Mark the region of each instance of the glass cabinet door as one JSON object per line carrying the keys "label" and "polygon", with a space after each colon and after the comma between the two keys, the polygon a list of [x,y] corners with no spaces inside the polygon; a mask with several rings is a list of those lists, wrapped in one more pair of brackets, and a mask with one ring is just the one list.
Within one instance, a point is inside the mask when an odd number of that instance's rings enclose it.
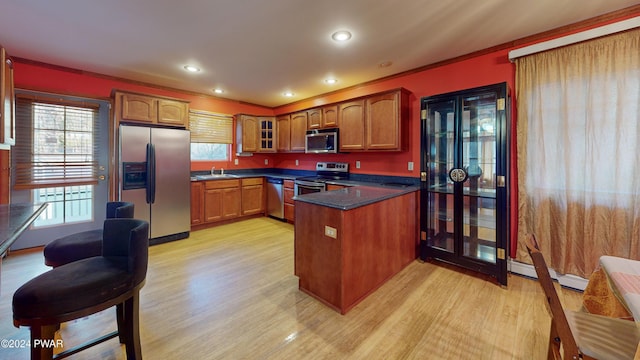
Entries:
{"label": "glass cabinet door", "polygon": [[505,176],[507,171],[506,111],[506,83],[491,86],[429,97],[421,99],[422,123],[421,157],[422,161],[421,226],[421,256],[423,260],[431,258],[439,259],[494,276],[506,286],[507,209]]}

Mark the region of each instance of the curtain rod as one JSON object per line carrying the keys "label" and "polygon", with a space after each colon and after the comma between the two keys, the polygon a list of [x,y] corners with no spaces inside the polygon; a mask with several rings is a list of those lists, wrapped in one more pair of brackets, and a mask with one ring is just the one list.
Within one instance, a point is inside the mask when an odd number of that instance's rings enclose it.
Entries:
{"label": "curtain rod", "polygon": [[509,60],[512,61],[520,57],[561,47],[604,36],[640,27],[640,16],[602,26],[573,34],[550,40],[538,43],[510,51],[509,52]]}

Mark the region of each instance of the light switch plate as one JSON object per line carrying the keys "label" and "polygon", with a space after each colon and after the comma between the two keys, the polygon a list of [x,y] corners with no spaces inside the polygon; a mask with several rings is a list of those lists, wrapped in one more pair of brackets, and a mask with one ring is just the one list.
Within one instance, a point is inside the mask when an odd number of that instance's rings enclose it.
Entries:
{"label": "light switch plate", "polygon": [[295,165],[298,166],[299,164],[299,160],[296,159],[295,161]]}
{"label": "light switch plate", "polygon": [[332,238],[337,238],[337,229],[329,226],[325,226],[325,235]]}
{"label": "light switch plate", "polygon": [[408,162],[408,171],[413,171],[414,167],[414,163],[412,162]]}
{"label": "light switch plate", "polygon": [[268,159],[265,159],[264,162],[265,165],[268,165]]}
{"label": "light switch plate", "polygon": [[234,164],[237,165],[239,164],[239,160],[237,158],[234,160]]}
{"label": "light switch plate", "polygon": [[360,165],[360,161],[356,161],[355,165],[357,169],[360,169],[361,163]]}

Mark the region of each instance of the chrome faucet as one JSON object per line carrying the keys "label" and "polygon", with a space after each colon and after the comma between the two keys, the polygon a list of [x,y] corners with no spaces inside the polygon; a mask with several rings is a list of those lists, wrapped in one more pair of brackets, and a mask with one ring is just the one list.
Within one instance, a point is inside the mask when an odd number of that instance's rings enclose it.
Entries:
{"label": "chrome faucet", "polygon": [[215,166],[212,166],[211,170],[210,174],[211,172],[211,175],[214,175],[215,170]]}
{"label": "chrome faucet", "polygon": [[220,173],[222,175],[224,175],[224,170],[222,167]]}

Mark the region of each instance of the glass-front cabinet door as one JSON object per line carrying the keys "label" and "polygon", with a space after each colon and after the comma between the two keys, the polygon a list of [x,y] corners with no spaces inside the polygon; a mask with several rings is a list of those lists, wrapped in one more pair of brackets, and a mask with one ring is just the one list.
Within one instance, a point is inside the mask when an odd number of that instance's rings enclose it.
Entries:
{"label": "glass-front cabinet door", "polygon": [[422,132],[421,147],[421,259],[426,260],[431,258],[441,260],[493,276],[504,286],[507,281],[506,263],[508,224],[507,199],[507,114],[506,83],[422,98],[421,103]]}

